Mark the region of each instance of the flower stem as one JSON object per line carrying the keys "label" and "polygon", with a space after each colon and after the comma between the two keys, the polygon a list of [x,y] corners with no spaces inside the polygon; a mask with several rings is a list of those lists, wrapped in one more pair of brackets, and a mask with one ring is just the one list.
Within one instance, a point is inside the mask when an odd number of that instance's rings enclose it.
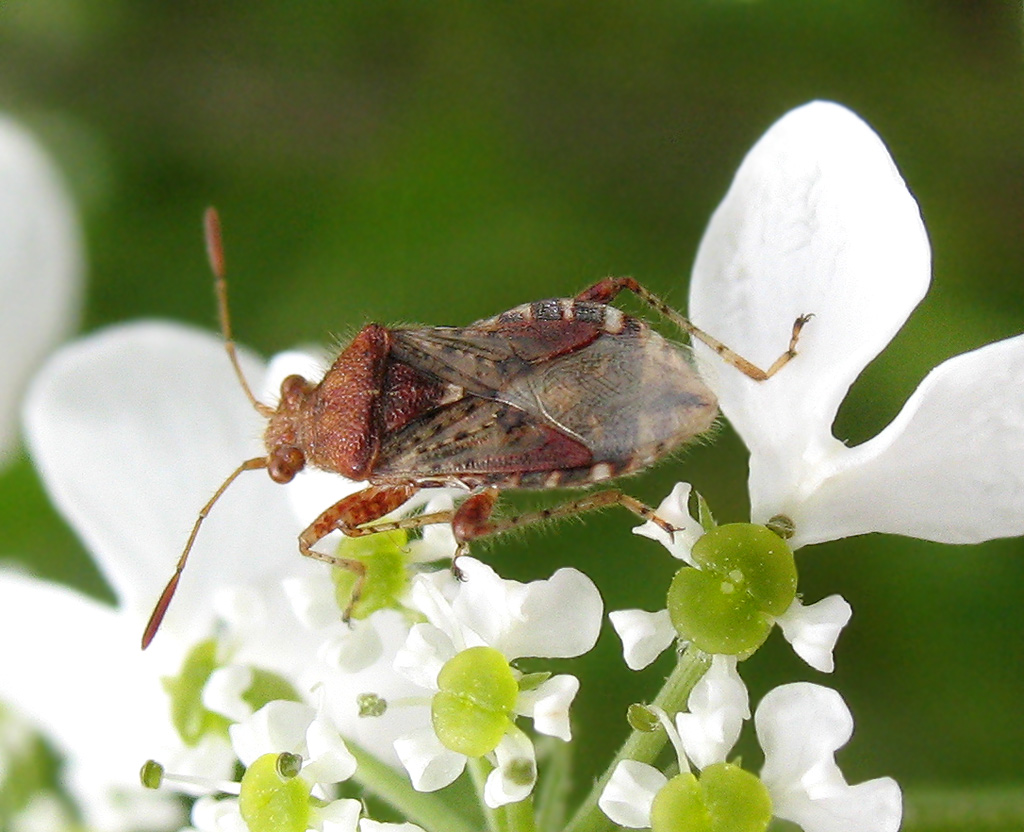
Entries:
{"label": "flower stem", "polygon": [[468,759],[467,766],[477,794],[479,804],[485,816],[490,832],[506,832],[501,818],[496,811],[487,806],[484,799],[485,784],[490,767],[482,757]]}
{"label": "flower stem", "polygon": [[[615,768],[621,760],[629,759],[652,764],[669,739],[664,731],[642,732],[633,730],[603,775],[597,782],[566,827],[564,832],[607,832],[615,828],[615,824],[598,808],[598,801]],[[669,713],[674,713],[684,709],[690,693],[711,664],[711,656],[691,647],[684,652],[652,704]]]}
{"label": "flower stem", "polygon": [[357,770],[352,779],[368,792],[375,795],[402,812],[409,821],[417,824],[429,832],[479,832],[479,825],[453,810],[450,801],[435,794],[415,791],[403,774],[380,760],[351,741],[346,740],[346,744],[358,762]]}

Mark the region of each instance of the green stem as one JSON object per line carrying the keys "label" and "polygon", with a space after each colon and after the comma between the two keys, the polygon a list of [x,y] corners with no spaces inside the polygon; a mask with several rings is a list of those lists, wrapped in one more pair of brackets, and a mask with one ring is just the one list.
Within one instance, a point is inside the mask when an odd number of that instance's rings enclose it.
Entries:
{"label": "green stem", "polygon": [[495,814],[502,818],[502,827],[505,832],[537,832],[532,797],[528,797],[523,800],[515,803],[507,804],[495,810]]}
{"label": "green stem", "polygon": [[482,757],[468,759],[467,766],[477,794],[479,804],[484,813],[490,832],[507,832],[503,823],[503,819],[497,812],[486,805],[484,798],[485,783],[491,767]]}
{"label": "green stem", "polygon": [[[605,772],[592,789],[565,829],[565,832],[608,832],[616,826],[600,809],[597,802],[618,763],[626,759],[649,763],[654,761],[669,739],[663,730],[651,732],[632,731]],[[684,709],[690,693],[710,665],[711,657],[691,647],[684,652],[652,704],[672,714]]]}
{"label": "green stem", "polygon": [[479,832],[479,825],[470,821],[452,809],[450,801],[434,793],[414,791],[406,776],[347,739],[346,744],[357,760],[357,769],[353,779],[364,789],[385,801],[403,813],[407,820],[419,825],[429,832]]}

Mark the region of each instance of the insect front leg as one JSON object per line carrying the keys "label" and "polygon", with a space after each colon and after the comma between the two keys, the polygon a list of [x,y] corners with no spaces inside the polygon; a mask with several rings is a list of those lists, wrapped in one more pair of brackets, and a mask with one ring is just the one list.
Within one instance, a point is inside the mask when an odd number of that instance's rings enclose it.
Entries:
{"label": "insect front leg", "polygon": [[299,536],[299,549],[302,555],[351,571],[356,575],[350,603],[343,616],[348,621],[352,608],[361,595],[366,578],[366,567],[361,561],[321,552],[311,548],[333,531],[340,531],[347,536],[360,536],[388,531],[392,524],[386,524],[382,527],[366,525],[399,508],[419,490],[418,486],[408,485],[392,486],[370,486],[342,499],[323,512]]}
{"label": "insect front leg", "polygon": [[772,376],[797,355],[796,346],[801,331],[813,314],[800,315],[794,322],[788,347],[767,370],[763,370],[699,328],[648,290],[632,277],[607,277],[575,296],[577,300],[609,304],[622,290],[631,291],[681,329],[711,348],[724,360],[754,380],[763,382]]}

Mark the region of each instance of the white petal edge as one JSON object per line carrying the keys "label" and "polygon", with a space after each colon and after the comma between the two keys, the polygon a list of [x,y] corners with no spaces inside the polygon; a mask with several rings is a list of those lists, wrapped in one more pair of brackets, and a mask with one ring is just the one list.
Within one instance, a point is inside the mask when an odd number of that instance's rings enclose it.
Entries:
{"label": "white petal edge", "polygon": [[748,692],[737,670],[737,661],[735,656],[714,655],[710,668],[693,688],[688,699],[688,713],[676,714],[676,727],[687,757],[699,770],[711,764],[724,761],[738,739],[743,722],[750,717]]}
{"label": "white petal edge", "polygon": [[82,238],[71,197],[51,159],[33,136],[13,119],[0,114],[0,311],[0,353],[5,357],[0,366],[0,467],[8,460],[14,444],[19,404],[30,376],[48,352],[72,328],[80,307],[84,267]]}
{"label": "white petal edge", "polygon": [[623,760],[618,763],[598,801],[599,808],[615,823],[628,828],[648,828],[651,824],[651,812],[655,796],[668,781],[664,775],[652,766],[631,760]]}
{"label": "white petal edge", "polygon": [[787,113],[766,132],[744,159],[724,200],[714,214],[697,253],[690,289],[690,315],[695,324],[765,370],[785,350],[793,323],[799,314],[815,314],[801,335],[797,357],[766,383],[753,381],[697,343],[694,350],[724,413],[757,459],[760,482],[776,493],[789,494],[837,443],[830,433],[835,414],[851,383],[891,339],[926,292],[930,281],[930,248],[918,208],[881,139],[861,118],[838,104],[816,101]]}
{"label": "white petal edge", "polygon": [[885,532],[948,543],[969,543],[1024,534],[1024,399],[1019,394],[1024,384],[1024,335],[994,343],[945,361],[929,373],[891,424],[872,440],[850,449],[839,447],[829,459],[823,460],[787,502],[762,480],[764,473],[751,461],[753,516],[758,520],[773,513],[786,513],[796,524],[793,547],[870,532]]}
{"label": "white petal edge", "polygon": [[316,715],[316,711],[308,705],[292,701],[276,700],[268,703],[258,710],[246,721],[233,724],[228,729],[234,751],[243,765],[247,766],[266,753],[290,752],[302,755],[306,754],[306,732]]}
{"label": "white petal edge", "polygon": [[667,610],[649,612],[637,609],[613,611],[609,613],[609,618],[614,629],[622,642],[624,659],[629,669],[636,671],[641,670],[649,665],[675,641],[677,634]]}
{"label": "white petal edge", "polygon": [[484,786],[484,801],[489,808],[495,809],[501,806],[521,801],[528,797],[536,783],[537,767],[534,747],[532,742],[526,734],[516,728],[506,733],[495,749],[496,767],[489,773]]}
{"label": "white petal edge", "polygon": [[690,554],[693,544],[704,534],[704,530],[698,521],[689,514],[689,501],[692,487],[689,483],[679,482],[665,499],[661,502],[656,510],[656,515],[678,529],[671,535],[653,521],[648,521],[632,529],[633,533],[655,540],[663,544],[673,557],[695,566]]}
{"label": "white petal edge", "polygon": [[316,783],[331,784],[348,780],[356,771],[357,761],[347,747],[339,732],[330,719],[321,713],[316,716],[306,731],[306,749],[310,760],[303,768],[303,775]]}
{"label": "white petal edge", "polygon": [[842,596],[836,594],[809,605],[804,605],[796,598],[784,614],[776,619],[786,640],[792,645],[795,652],[813,668],[822,672],[831,673],[834,668],[833,651],[839,635],[852,616],[852,609]]}
{"label": "white petal edge", "polygon": [[766,757],[760,777],[771,794],[774,815],[799,824],[806,832],[897,832],[902,816],[902,800],[899,786],[890,778],[880,778],[854,786],[848,785],[834,760],[834,753],[847,742],[852,734],[853,720],[842,696],[829,688],[802,682],[779,686],[765,695],[755,713],[756,732]]}
{"label": "white petal edge", "polygon": [[532,718],[535,730],[546,735],[553,736],[567,742],[571,740],[571,731],[569,717],[569,710],[580,686],[579,680],[574,676],[567,674],[561,674],[549,678],[536,688],[521,693],[516,704],[516,712]]}
{"label": "white petal edge", "polygon": [[548,579],[523,583],[499,578],[492,568],[469,557],[460,560],[459,565],[465,575],[453,608],[459,620],[511,660],[522,657],[568,658],[582,655],[596,644],[603,615],[603,600],[591,579],[578,570],[567,568],[559,569]]}
{"label": "white petal edge", "polygon": [[414,789],[418,791],[431,792],[447,786],[460,776],[465,767],[466,757],[444,747],[437,738],[432,727],[425,727],[411,732],[395,740],[394,745],[396,754],[408,773]]}
{"label": "white petal edge", "polygon": [[330,801],[327,805],[315,810],[315,814],[320,822],[319,828],[320,832],[356,832],[362,810],[362,804],[359,800],[347,798]]}

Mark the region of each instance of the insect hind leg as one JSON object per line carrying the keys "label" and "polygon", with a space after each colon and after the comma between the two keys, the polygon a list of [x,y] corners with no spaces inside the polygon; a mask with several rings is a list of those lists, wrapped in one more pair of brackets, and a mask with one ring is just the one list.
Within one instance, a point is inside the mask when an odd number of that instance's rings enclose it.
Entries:
{"label": "insect hind leg", "polygon": [[604,490],[552,507],[505,518],[492,518],[491,513],[497,500],[498,490],[493,487],[470,496],[456,511],[452,523],[453,531],[460,546],[459,555],[463,553],[467,544],[474,539],[504,532],[533,523],[577,514],[596,509],[617,505],[624,507],[641,518],[655,523],[671,535],[679,529],[658,516],[654,508],[616,489]]}
{"label": "insect hind leg", "polygon": [[756,381],[764,381],[771,377],[797,355],[796,345],[802,330],[813,314],[801,314],[794,322],[788,347],[767,370],[763,370],[709,334],[702,330],[631,277],[607,277],[577,295],[576,300],[609,304],[623,289],[630,291],[677,326],[712,349],[725,361]]}

